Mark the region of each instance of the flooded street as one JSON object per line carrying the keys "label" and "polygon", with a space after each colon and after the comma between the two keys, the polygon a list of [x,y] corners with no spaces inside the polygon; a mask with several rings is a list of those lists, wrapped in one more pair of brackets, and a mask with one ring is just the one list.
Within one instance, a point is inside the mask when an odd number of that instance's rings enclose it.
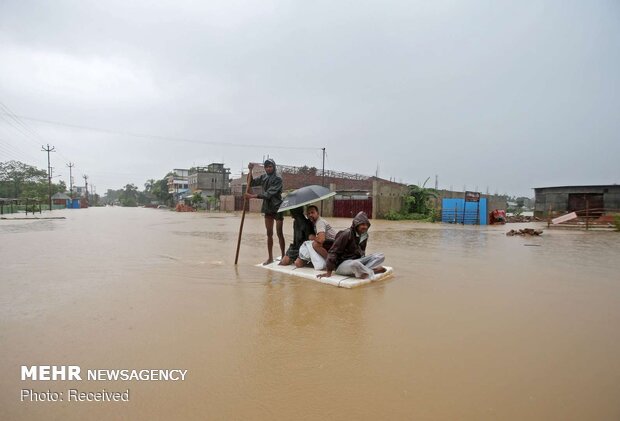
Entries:
{"label": "flooded street", "polygon": [[[346,290],[253,267],[266,258],[262,216],[247,216],[238,266],[233,265],[240,217],[230,214],[179,213],[142,208],[93,208],[85,210],[54,211],[52,216],[66,216],[65,220],[0,221],[0,341],[2,348],[0,391],[0,419],[81,419],[95,417],[138,419],[385,419],[620,420],[620,234],[612,232],[586,232],[546,230],[540,238],[505,237],[507,230],[536,224],[472,227],[372,220],[368,252],[383,251],[396,276],[386,281],[350,290]],[[78,365],[83,368],[188,369],[186,381],[46,382],[20,381],[20,365]],[[86,390],[130,390],[131,402],[20,402],[20,389],[65,390],[73,386]],[[292,219],[284,220],[287,243],[292,240]],[[336,228],[347,228],[351,220],[329,219]]]}

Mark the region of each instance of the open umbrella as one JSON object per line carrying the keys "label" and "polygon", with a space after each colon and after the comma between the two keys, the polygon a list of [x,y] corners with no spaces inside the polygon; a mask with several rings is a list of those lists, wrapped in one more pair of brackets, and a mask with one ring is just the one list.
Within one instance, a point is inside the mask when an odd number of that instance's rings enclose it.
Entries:
{"label": "open umbrella", "polygon": [[288,194],[284,199],[278,211],[281,212],[310,204],[314,202],[320,201],[333,196],[336,195],[336,192],[331,192],[328,188],[317,185],[310,185],[296,190]]}

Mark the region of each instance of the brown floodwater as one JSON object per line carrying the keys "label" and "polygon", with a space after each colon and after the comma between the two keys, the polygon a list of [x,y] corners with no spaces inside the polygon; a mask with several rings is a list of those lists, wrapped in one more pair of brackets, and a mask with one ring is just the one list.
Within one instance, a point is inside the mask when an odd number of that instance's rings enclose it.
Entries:
{"label": "brown floodwater", "polygon": [[[350,291],[253,267],[266,258],[261,215],[247,216],[238,267],[233,265],[240,215],[183,213],[152,209],[96,208],[52,212],[65,220],[0,221],[0,419],[266,419],[584,420],[620,420],[620,233],[546,230],[540,238],[505,237],[505,231],[520,226],[470,227],[408,222],[372,221],[368,252],[383,251],[396,274],[392,279]],[[78,365],[85,369],[188,369],[185,382],[117,381],[20,381],[21,365]],[[20,402],[21,389],[45,390],[130,391],[130,402]],[[332,219],[332,226],[347,228],[350,220]],[[287,240],[292,238],[290,218],[285,221]]]}

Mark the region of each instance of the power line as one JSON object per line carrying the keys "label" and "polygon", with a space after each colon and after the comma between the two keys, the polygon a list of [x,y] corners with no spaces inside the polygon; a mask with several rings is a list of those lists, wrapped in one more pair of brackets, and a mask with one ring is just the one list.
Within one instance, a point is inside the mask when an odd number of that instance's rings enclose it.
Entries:
{"label": "power line", "polygon": [[320,150],[323,148],[313,147],[292,146],[280,145],[254,144],[245,144],[209,141],[204,141],[193,139],[144,134],[133,133],[101,128],[78,125],[67,123],[30,117],[26,116],[15,116],[19,118],[37,122],[83,130],[93,131],[110,134],[140,138],[177,142],[182,142],[207,145],[214,145],[230,147],[255,148],[271,148],[297,150]]}
{"label": "power line", "polygon": [[[14,157],[18,157],[18,161],[26,157],[33,162],[37,162],[39,160],[33,154],[22,149],[21,147],[14,144],[10,141],[5,139],[0,138],[0,142],[6,142],[4,145],[4,149],[10,151]],[[11,133],[7,132],[9,135]]]}
{"label": "power line", "polygon": [[3,114],[7,115],[21,127],[22,127],[32,135],[40,140],[42,140],[40,135],[33,129],[31,128],[18,118],[16,114],[11,110],[5,104],[0,101],[0,108],[4,109],[5,113]]}
{"label": "power line", "polygon": [[[34,144],[37,144],[39,142],[44,142],[43,137],[33,128],[20,119],[18,115],[13,111],[5,104],[0,101],[0,108],[5,111],[3,114],[7,115],[21,127],[25,130],[36,139],[36,141],[32,140],[26,135],[26,140],[30,141]],[[70,160],[65,156],[59,152],[59,155],[66,160]],[[3,120],[7,121],[6,119]]]}

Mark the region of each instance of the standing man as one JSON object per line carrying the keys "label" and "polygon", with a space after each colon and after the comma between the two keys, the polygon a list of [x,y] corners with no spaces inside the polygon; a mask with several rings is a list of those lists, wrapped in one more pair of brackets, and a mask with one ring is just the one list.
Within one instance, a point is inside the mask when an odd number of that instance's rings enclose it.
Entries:
{"label": "standing man", "polygon": [[250,186],[262,186],[263,193],[256,194],[246,193],[245,197],[249,199],[256,198],[263,199],[261,211],[264,215],[267,238],[268,258],[262,265],[267,265],[273,262],[273,233],[274,221],[281,251],[281,256],[285,256],[285,241],[283,231],[283,214],[277,212],[282,202],[282,178],[276,174],[276,166],[275,161],[271,159],[267,159],[264,163],[264,168],[266,173],[255,179],[252,176],[252,171],[254,164],[250,163],[248,166],[251,180]]}
{"label": "standing man", "polygon": [[359,212],[353,220],[351,227],[338,233],[335,241],[328,253],[326,264],[326,273],[317,275],[318,278],[326,277],[330,277],[335,269],[336,274],[347,276],[353,275],[358,278],[364,279],[367,278],[374,279],[376,274],[385,272],[386,270],[382,265],[385,256],[381,253],[376,253],[366,256],[365,253],[368,237],[368,231],[370,223],[365,212]]}

